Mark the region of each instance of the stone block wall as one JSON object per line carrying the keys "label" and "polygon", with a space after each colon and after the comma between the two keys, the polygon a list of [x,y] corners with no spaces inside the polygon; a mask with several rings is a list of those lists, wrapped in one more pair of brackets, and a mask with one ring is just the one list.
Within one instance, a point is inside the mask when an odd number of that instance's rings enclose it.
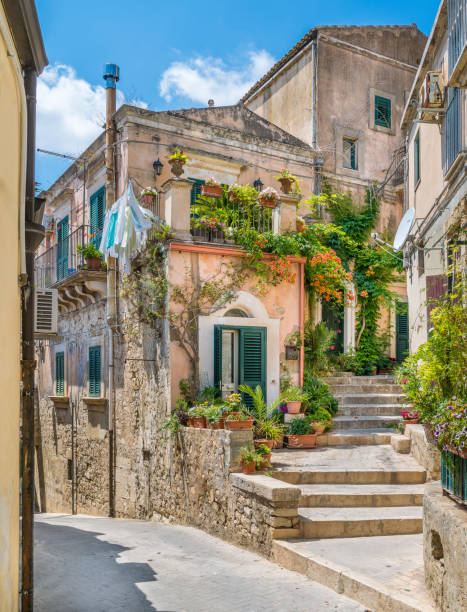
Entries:
{"label": "stone block wall", "polygon": [[439,480],[441,476],[441,455],[436,445],[427,438],[423,425],[406,425],[404,434],[411,440],[410,452],[419,463],[426,469],[429,480]]}
{"label": "stone block wall", "polygon": [[424,497],[423,525],[425,578],[426,584],[433,597],[437,609],[441,612],[459,612],[467,609],[467,510],[448,497],[443,495],[440,483],[436,482],[427,485]]}

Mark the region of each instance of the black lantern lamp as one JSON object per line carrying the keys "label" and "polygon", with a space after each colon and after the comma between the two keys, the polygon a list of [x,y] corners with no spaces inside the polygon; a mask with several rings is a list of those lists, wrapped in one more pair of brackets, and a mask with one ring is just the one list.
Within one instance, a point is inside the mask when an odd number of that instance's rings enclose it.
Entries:
{"label": "black lantern lamp", "polygon": [[263,186],[263,184],[259,177],[258,179],[254,181],[253,185],[255,189],[259,192],[262,190]]}
{"label": "black lantern lamp", "polygon": [[160,160],[159,157],[157,160],[153,162],[153,166],[154,172],[156,177],[160,176],[162,171],[163,165]]}

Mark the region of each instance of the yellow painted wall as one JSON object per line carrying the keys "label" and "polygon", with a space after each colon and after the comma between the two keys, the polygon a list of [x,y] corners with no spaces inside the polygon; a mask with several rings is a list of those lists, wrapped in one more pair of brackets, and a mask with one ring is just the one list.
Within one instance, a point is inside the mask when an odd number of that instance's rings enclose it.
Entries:
{"label": "yellow painted wall", "polygon": [[[2,145],[0,149],[0,226],[2,230],[2,239],[0,243],[0,277],[1,281],[0,326],[1,365],[0,370],[0,412],[1,416],[0,437],[0,612],[11,612],[18,609],[19,528],[19,436],[20,414],[20,292],[18,284],[18,276],[20,272],[20,234],[21,183],[23,179],[21,168],[22,103],[20,89],[23,85],[15,70],[15,57],[7,56],[12,44],[0,29],[0,129]],[[0,4],[0,20],[3,26],[7,21]]]}

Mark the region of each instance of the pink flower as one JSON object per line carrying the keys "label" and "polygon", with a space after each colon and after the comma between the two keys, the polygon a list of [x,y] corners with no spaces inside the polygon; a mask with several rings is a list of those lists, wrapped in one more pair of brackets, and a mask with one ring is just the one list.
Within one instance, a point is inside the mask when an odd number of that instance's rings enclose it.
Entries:
{"label": "pink flower", "polygon": [[341,328],[340,330],[339,328],[338,333],[342,333]]}
{"label": "pink flower", "polygon": [[336,349],[335,348],[334,344],[333,346],[332,344],[330,348],[332,349],[330,350],[332,350]]}

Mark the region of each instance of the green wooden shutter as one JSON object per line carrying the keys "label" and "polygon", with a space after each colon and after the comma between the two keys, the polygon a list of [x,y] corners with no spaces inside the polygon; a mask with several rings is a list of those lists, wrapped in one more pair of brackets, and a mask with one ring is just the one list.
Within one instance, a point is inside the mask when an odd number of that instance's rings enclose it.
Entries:
{"label": "green wooden shutter", "polygon": [[63,396],[65,388],[64,373],[64,352],[57,352],[55,355],[55,367],[56,387],[55,391],[57,396]]}
{"label": "green wooden shutter", "polygon": [[214,327],[214,385],[219,389],[221,388],[222,370],[222,326],[216,325]]}
{"label": "green wooden shutter", "polygon": [[418,131],[414,141],[414,180],[416,186],[420,178],[420,132]]}
{"label": "green wooden shutter", "polygon": [[90,197],[90,240],[98,249],[100,242],[104,223],[105,207],[105,187],[102,187]]}
{"label": "green wooden shutter", "polygon": [[377,96],[376,94],[374,103],[375,111],[375,125],[382,126],[382,127],[391,128],[391,100],[380,96]]}
{"label": "green wooden shutter", "polygon": [[[266,380],[266,328],[256,327],[245,327],[240,329],[239,340],[239,384],[243,384],[248,385],[254,389],[257,385],[261,386],[265,398],[267,397]],[[251,399],[245,396],[244,400],[249,406]]]}
{"label": "green wooden shutter", "polygon": [[89,348],[89,392],[90,396],[99,397],[101,392],[101,346],[94,346]]}
{"label": "green wooden shutter", "polygon": [[57,224],[57,280],[60,280],[66,277],[68,272],[68,255],[69,247],[68,243],[69,227],[69,217],[67,216]]}
{"label": "green wooden shutter", "polygon": [[408,317],[407,306],[405,306],[405,310],[402,312],[396,312],[396,360],[400,363],[407,357],[409,349],[409,322]]}
{"label": "green wooden shutter", "polygon": [[206,182],[203,180],[191,178],[188,180],[194,181],[194,184],[192,185],[191,194],[191,206],[193,207],[196,203],[196,201],[201,192],[201,186]]}

